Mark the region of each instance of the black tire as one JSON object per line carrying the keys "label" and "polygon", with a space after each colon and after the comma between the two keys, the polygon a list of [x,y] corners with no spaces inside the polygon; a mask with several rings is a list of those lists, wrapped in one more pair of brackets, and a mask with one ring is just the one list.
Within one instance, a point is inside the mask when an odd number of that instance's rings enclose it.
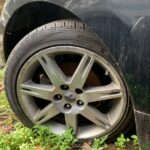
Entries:
{"label": "black tire", "polygon": [[[71,45],[80,47],[88,49],[95,52],[103,57],[109,61],[113,66],[120,74],[122,76],[114,60],[109,51],[103,43],[98,37],[89,27],[82,23],[77,21],[63,20],[62,21],[58,21],[47,24],[41,27],[36,29],[30,33],[24,38],[19,42],[10,55],[6,66],[5,83],[5,88],[8,100],[13,110],[16,115],[26,126],[31,127],[34,125],[25,114],[22,109],[18,101],[16,91],[16,82],[18,74],[19,71],[26,60],[31,56],[37,52],[40,51],[45,48],[54,46],[63,45]],[[113,139],[117,136],[122,132],[124,132],[131,127],[131,119],[133,119],[131,103],[129,97],[125,115],[124,116],[121,121],[117,126],[111,133],[109,137],[109,139]]]}

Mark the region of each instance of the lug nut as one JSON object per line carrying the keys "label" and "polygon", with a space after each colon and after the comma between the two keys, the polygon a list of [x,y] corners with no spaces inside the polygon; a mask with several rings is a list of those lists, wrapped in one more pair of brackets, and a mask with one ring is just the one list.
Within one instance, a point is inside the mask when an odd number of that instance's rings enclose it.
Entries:
{"label": "lug nut", "polygon": [[64,90],[68,90],[69,88],[69,86],[67,85],[61,85],[61,89]]}
{"label": "lug nut", "polygon": [[82,90],[77,88],[76,90],[75,88],[75,92],[78,94],[82,94],[84,92]]}
{"label": "lug nut", "polygon": [[77,105],[82,106],[84,105],[84,102],[80,100],[78,100],[77,103]]}
{"label": "lug nut", "polygon": [[69,104],[65,104],[64,107],[66,109],[71,109],[72,106],[68,103]]}
{"label": "lug nut", "polygon": [[61,100],[62,99],[62,95],[58,94],[54,96],[54,99],[57,100]]}

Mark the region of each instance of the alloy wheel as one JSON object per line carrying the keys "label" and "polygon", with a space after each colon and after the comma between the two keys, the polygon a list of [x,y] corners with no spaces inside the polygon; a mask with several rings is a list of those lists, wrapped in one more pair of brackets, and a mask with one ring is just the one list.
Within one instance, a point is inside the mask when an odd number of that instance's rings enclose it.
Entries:
{"label": "alloy wheel", "polygon": [[126,89],[123,81],[120,75],[108,61],[96,53],[86,49],[72,46],[58,46],[54,47],[48,48],[36,53],[27,60],[26,61],[18,74],[17,85],[17,93],[18,99],[22,109],[31,121],[35,124],[41,124],[49,126],[53,132],[60,134],[64,133],[67,128],[72,128],[79,139],[87,139],[96,137],[111,133],[111,132],[121,121],[126,111],[127,99]]}

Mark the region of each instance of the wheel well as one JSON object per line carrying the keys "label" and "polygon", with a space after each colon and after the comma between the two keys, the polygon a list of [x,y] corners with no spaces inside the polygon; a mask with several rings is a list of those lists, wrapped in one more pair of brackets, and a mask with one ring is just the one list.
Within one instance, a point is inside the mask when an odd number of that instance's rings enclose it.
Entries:
{"label": "wheel well", "polygon": [[74,19],[79,20],[79,18],[66,9],[54,4],[47,2],[32,2],[30,3],[29,3],[16,10],[16,11],[12,16],[9,21],[6,28],[4,36],[4,59],[7,60],[12,50],[19,41],[26,35],[30,32],[38,27],[50,22],[63,19]]}

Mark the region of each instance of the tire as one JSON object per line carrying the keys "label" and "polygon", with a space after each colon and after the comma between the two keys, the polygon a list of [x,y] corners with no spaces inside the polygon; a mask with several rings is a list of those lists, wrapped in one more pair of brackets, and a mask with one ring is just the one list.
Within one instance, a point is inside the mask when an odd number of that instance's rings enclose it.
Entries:
{"label": "tire", "polygon": [[[95,56],[95,60],[100,62],[98,67],[101,67],[101,63],[106,63],[106,68],[110,69],[110,74],[113,73],[115,79],[121,87],[122,93],[121,102],[111,102],[113,107],[119,109],[119,105],[122,109],[123,113],[121,117],[119,115],[119,121],[113,125],[106,127],[107,121],[99,122],[97,124],[103,124],[103,128],[108,132],[103,132],[98,128],[99,134],[95,133],[94,132],[92,136],[86,135],[77,137],[80,139],[90,139],[102,136],[109,133],[109,139],[113,139],[121,133],[126,131],[129,127],[131,123],[132,116],[132,109],[130,100],[126,85],[124,81],[123,77],[121,73],[109,51],[103,43],[95,33],[86,25],[80,22],[76,21],[66,20],[61,20],[63,21],[58,21],[47,24],[41,27],[36,29],[30,33],[19,42],[10,55],[7,64],[5,78],[5,88],[7,97],[12,108],[17,117],[21,120],[22,123],[31,128],[35,123],[31,118],[32,111],[38,107],[38,110],[42,109],[50,105],[43,101],[43,107],[41,103],[35,102],[36,97],[32,97],[33,91],[31,95],[22,94],[20,91],[27,90],[25,89],[19,89],[22,85],[21,81],[26,81],[29,76],[33,76],[32,71],[35,69],[29,69],[37,63],[31,61],[41,55],[39,54],[46,55],[42,52],[46,52],[47,48],[50,53],[52,52],[55,53],[54,49],[58,50],[58,53],[66,49],[71,50],[69,49],[74,49],[74,53],[70,56],[71,52],[66,54],[66,56],[61,56],[64,58],[66,57],[72,64],[72,60],[75,56],[75,63],[79,56],[76,56],[76,51],[80,53],[80,51],[85,53],[83,55],[87,52],[88,56],[91,60],[91,55]],[[64,105],[65,110],[62,110],[66,116],[68,112],[73,109],[77,107],[73,105],[81,106],[79,104],[83,103],[79,101],[77,103],[74,101],[77,97],[75,99],[70,97],[69,92],[73,92],[71,91],[67,92],[64,92],[65,101],[69,99],[69,102],[67,101],[70,105]],[[90,123],[86,120],[87,114],[85,114],[84,118],[80,116],[80,121],[84,120],[82,124],[83,128],[88,122],[89,135],[92,130],[89,125]],[[91,79],[89,84],[95,84],[92,82],[96,82],[100,80],[96,72],[93,71],[93,77],[97,78]],[[77,93],[73,95],[75,96],[81,92],[86,93],[80,89],[75,89]],[[59,100],[63,94],[61,95],[56,94],[53,98]],[[40,74],[39,72],[36,82],[43,82],[43,79],[39,78]],[[30,104],[25,104],[29,102],[28,97],[34,99],[34,102]],[[60,63],[66,63],[65,60],[59,59]],[[104,107],[105,102],[97,102]],[[28,101],[24,103],[23,96]],[[95,106],[94,102],[91,108],[100,106]],[[84,105],[88,106],[89,104],[86,105],[86,99],[83,104]],[[80,108],[76,110],[84,109],[84,106]],[[57,120],[52,120],[58,122],[63,119]],[[71,110],[66,110],[71,106]],[[71,67],[66,69],[67,70],[71,70]],[[60,107],[64,104],[59,103]],[[28,110],[31,104],[32,108]],[[96,129],[94,125],[91,128]],[[30,65],[30,61],[32,62],[33,65]],[[93,121],[96,122],[97,118]],[[30,91],[24,91],[28,93]],[[47,117],[45,113],[44,117]],[[103,83],[97,83],[100,84],[105,84]],[[57,127],[55,124],[56,129],[57,131]],[[118,115],[116,112],[116,117]],[[40,118],[41,120],[42,123],[42,118]],[[106,80],[110,80],[110,78]],[[115,112],[115,108],[113,111]],[[63,124],[63,122],[60,123]]]}

